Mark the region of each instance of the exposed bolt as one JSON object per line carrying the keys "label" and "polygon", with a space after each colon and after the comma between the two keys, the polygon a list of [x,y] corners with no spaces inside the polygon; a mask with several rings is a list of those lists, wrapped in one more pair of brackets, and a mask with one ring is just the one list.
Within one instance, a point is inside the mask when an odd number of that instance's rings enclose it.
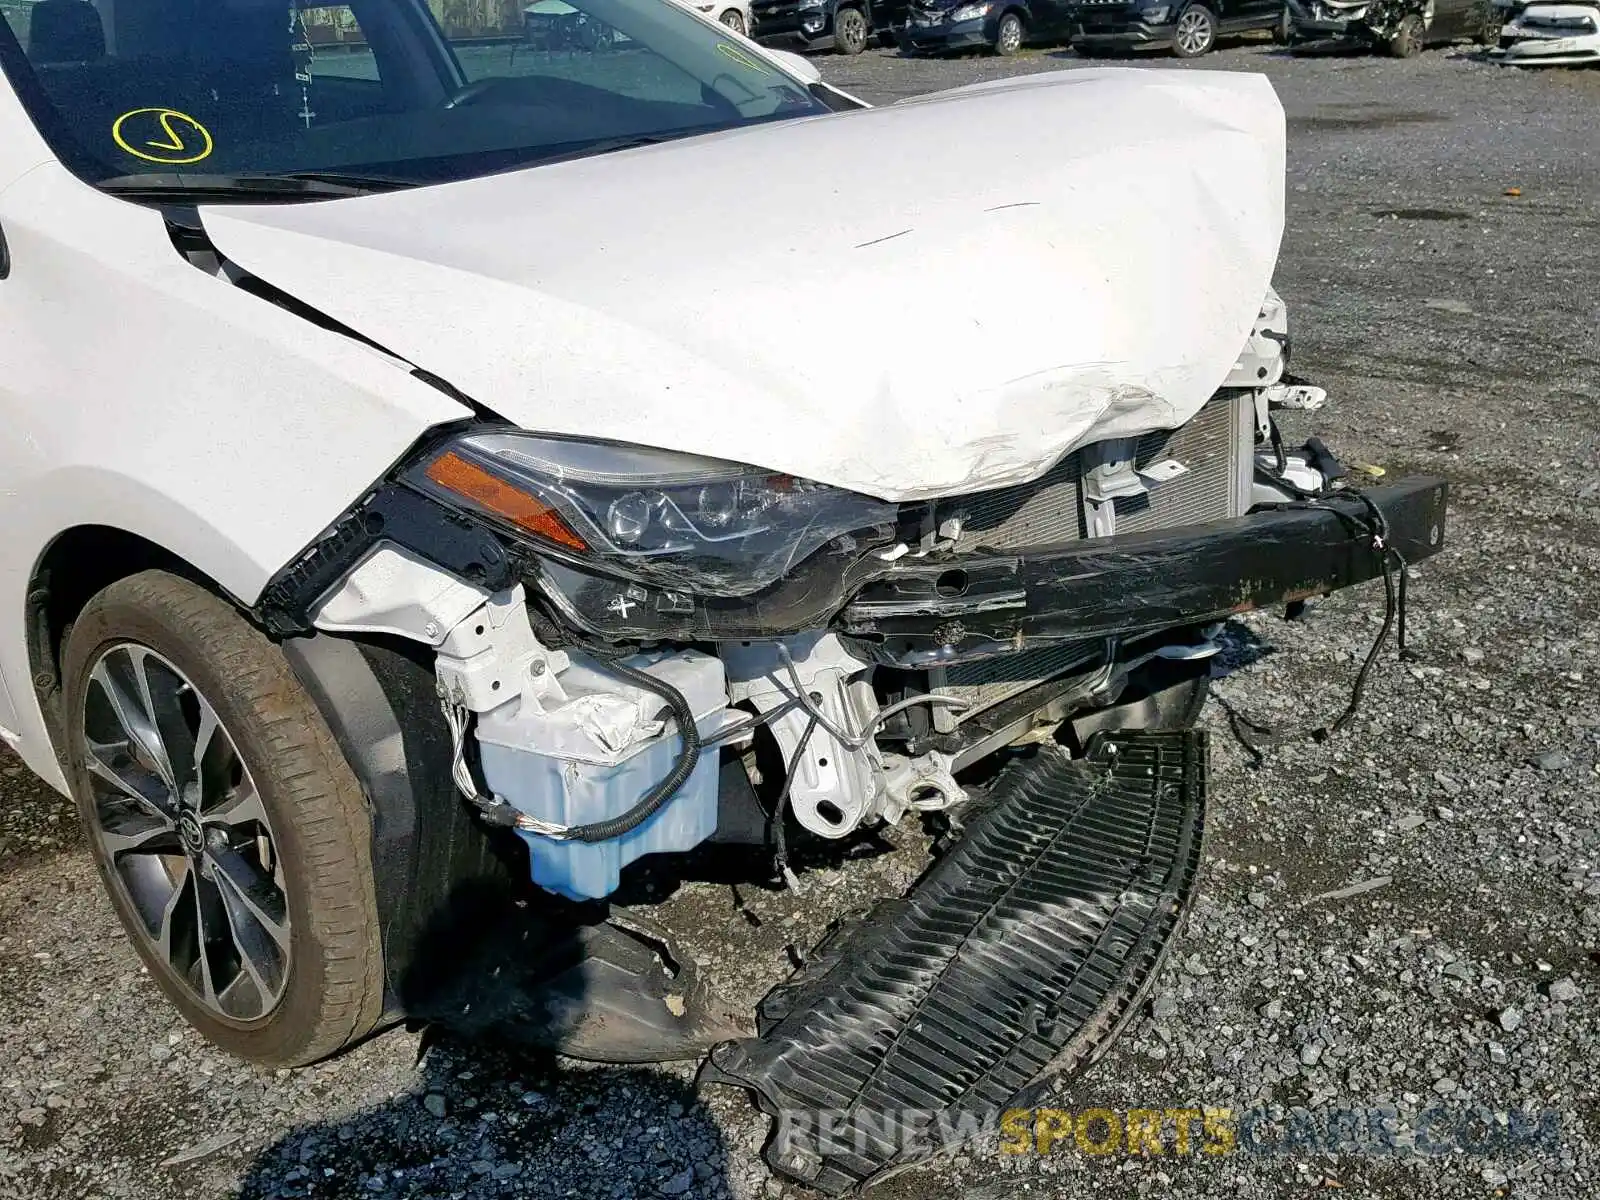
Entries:
{"label": "exposed bolt", "polygon": [[423,629],[424,635],[430,639],[434,639],[438,637],[440,633],[439,625],[436,622],[430,621],[424,625]]}
{"label": "exposed bolt", "polygon": [[545,661],[541,659],[535,659],[530,662],[528,670],[531,677],[536,678],[540,677],[545,673],[546,665]]}

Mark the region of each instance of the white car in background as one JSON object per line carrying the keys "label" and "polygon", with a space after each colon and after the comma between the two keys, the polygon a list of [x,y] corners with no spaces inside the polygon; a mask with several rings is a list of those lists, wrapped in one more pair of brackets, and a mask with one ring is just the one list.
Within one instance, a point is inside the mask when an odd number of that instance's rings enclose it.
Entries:
{"label": "white car in background", "polygon": [[753,24],[749,0],[712,0],[708,3],[701,0],[680,0],[678,1],[713,19],[722,25],[737,33],[748,35]]}
{"label": "white car in background", "polygon": [[1600,3],[1534,3],[1523,8],[1502,27],[1498,48],[1489,51],[1489,57],[1508,65],[1528,67],[1593,65],[1600,62]]}

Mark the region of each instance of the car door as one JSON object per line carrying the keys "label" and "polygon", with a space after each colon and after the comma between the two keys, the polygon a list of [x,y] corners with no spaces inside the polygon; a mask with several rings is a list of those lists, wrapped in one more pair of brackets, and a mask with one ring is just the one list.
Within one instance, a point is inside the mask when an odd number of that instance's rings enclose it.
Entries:
{"label": "car door", "polygon": [[1217,13],[1220,27],[1225,30],[1250,29],[1268,27],[1278,19],[1283,7],[1283,0],[1206,0]]}
{"label": "car door", "polygon": [[1076,0],[1028,0],[1025,9],[1030,34],[1033,38],[1046,40],[1063,39],[1070,35],[1076,16]]}
{"label": "car door", "polygon": [[1476,31],[1472,27],[1472,19],[1477,11],[1472,0],[1432,0],[1433,18],[1428,30],[1427,41],[1445,41],[1465,36]]}

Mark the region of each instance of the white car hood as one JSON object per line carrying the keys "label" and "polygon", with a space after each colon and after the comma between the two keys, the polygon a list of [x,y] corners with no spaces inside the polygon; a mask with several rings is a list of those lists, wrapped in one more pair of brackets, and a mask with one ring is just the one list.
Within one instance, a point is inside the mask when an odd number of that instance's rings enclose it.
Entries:
{"label": "white car hood", "polygon": [[1110,69],[1065,72],[958,90],[888,107],[773,124],[439,186],[318,204],[205,208],[204,225],[225,256],[530,430],[632,442],[747,462],[896,501],[993,488],[1036,478],[1075,445],[1186,423],[1227,376],[1271,282],[1283,221],[1284,118],[1266,78],[1232,73]]}

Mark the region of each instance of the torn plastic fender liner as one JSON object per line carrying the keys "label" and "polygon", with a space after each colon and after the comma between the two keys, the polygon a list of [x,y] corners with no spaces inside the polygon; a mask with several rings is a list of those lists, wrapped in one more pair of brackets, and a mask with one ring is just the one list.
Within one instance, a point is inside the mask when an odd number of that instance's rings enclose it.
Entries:
{"label": "torn plastic fender liner", "polygon": [[[878,636],[908,650],[916,643],[949,648],[940,661],[960,661],[964,651],[974,655],[1041,644],[1141,634],[1214,620],[1258,608],[1330,592],[1380,576],[1383,556],[1374,548],[1367,509],[1355,498],[1334,493],[1317,502],[1321,507],[1286,506],[1227,520],[1157,532],[1075,542],[1017,556],[977,554],[897,563],[883,578],[862,588],[841,613],[840,625],[848,633]],[[1447,485],[1441,478],[1421,477],[1364,492],[1386,518],[1390,545],[1410,563],[1434,554],[1443,546]]]}

